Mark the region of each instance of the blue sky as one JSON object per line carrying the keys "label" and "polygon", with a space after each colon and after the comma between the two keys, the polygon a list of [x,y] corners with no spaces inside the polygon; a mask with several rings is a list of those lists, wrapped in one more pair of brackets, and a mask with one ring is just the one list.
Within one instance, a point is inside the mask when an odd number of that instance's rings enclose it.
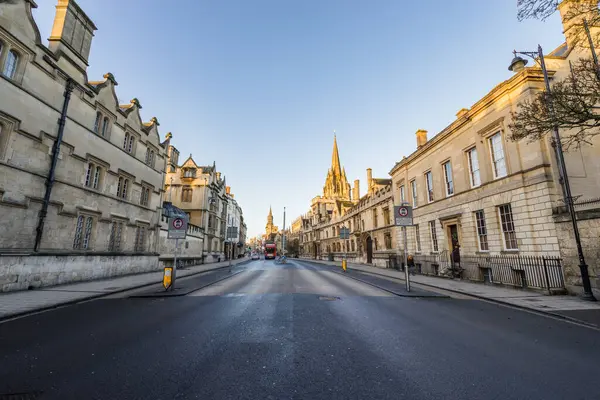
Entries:
{"label": "blue sky", "polygon": [[[273,206],[276,224],[282,227],[283,207],[287,206],[287,223],[308,210],[310,199],[321,193],[331,156],[334,129],[337,133],[340,156],[350,182],[360,178],[363,195],[366,187],[366,168],[372,168],[375,177],[387,177],[394,163],[415,150],[415,130],[428,129],[430,137],[452,122],[458,109],[468,107],[511,74],[507,69],[513,50],[535,50],[539,42],[547,53],[564,41],[558,15],[546,21],[517,22],[515,0],[417,0],[171,0],[77,0],[98,27],[92,46],[88,76],[94,81],[110,70],[118,80],[117,94],[124,103],[135,97],[141,99],[143,119],[159,118],[162,136],[171,131],[184,160],[190,152],[199,164],[217,164],[242,207],[250,235],[263,233],[269,206]],[[55,0],[39,0],[35,16],[43,38],[48,38],[53,20]]]}

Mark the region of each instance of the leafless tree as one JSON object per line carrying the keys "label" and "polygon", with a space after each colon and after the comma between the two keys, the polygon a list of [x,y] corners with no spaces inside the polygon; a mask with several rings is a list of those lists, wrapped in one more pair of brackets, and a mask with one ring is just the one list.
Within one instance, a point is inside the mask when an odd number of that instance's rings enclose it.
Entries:
{"label": "leafless tree", "polygon": [[[509,125],[512,140],[526,139],[530,141],[538,140],[545,134],[552,131],[555,124],[561,131],[561,141],[565,150],[579,147],[583,144],[591,144],[594,137],[600,134],[600,82],[595,65],[592,59],[581,59],[572,66],[571,74],[566,78],[553,84],[551,97],[545,92],[541,92],[529,100],[526,100],[519,104],[517,111],[512,114],[512,121]],[[549,107],[549,101],[552,101],[553,114]]]}

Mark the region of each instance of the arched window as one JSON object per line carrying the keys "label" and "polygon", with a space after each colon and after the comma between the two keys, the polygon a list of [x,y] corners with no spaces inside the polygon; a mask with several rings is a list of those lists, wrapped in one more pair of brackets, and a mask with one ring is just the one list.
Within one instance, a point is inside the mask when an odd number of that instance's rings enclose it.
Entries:
{"label": "arched window", "polygon": [[13,50],[12,50],[8,53],[4,68],[4,70],[3,74],[7,77],[13,79],[17,68],[17,67],[19,60],[19,55]]}
{"label": "arched window", "polygon": [[109,121],[108,117],[104,117],[103,122],[101,135],[104,137],[106,137],[107,129],[108,129]]}
{"label": "arched window", "polygon": [[133,149],[134,140],[134,136],[132,135],[130,135],[129,138],[128,146],[127,148],[127,152],[131,153]]}
{"label": "arched window", "polygon": [[100,125],[102,118],[102,114],[99,112],[97,112],[96,117],[94,124],[94,131],[95,133],[99,133]]}

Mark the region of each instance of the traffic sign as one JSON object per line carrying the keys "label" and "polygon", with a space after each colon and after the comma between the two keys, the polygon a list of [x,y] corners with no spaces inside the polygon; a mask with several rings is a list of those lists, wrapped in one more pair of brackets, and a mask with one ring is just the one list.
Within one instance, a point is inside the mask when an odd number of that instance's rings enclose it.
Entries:
{"label": "traffic sign", "polygon": [[400,206],[395,206],[394,210],[395,226],[413,226],[413,220],[412,207],[408,205],[402,205]]}
{"label": "traffic sign", "polygon": [[174,218],[170,218],[169,221],[168,235],[168,239],[185,239],[186,235],[188,222],[186,218],[180,217],[176,217]]}

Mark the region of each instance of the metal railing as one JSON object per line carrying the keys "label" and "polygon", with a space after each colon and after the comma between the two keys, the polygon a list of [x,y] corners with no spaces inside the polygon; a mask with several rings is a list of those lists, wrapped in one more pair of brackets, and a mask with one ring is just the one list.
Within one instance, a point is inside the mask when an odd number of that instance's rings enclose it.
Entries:
{"label": "metal railing", "polygon": [[[465,279],[478,282],[498,284],[522,288],[544,289],[549,291],[565,289],[562,260],[558,257],[509,255],[460,255],[460,262],[452,263],[448,250],[440,253],[427,255],[418,254],[413,256],[414,264],[413,271],[417,274],[439,276],[459,277]],[[403,269],[404,261],[402,256],[390,256],[389,267]]]}

